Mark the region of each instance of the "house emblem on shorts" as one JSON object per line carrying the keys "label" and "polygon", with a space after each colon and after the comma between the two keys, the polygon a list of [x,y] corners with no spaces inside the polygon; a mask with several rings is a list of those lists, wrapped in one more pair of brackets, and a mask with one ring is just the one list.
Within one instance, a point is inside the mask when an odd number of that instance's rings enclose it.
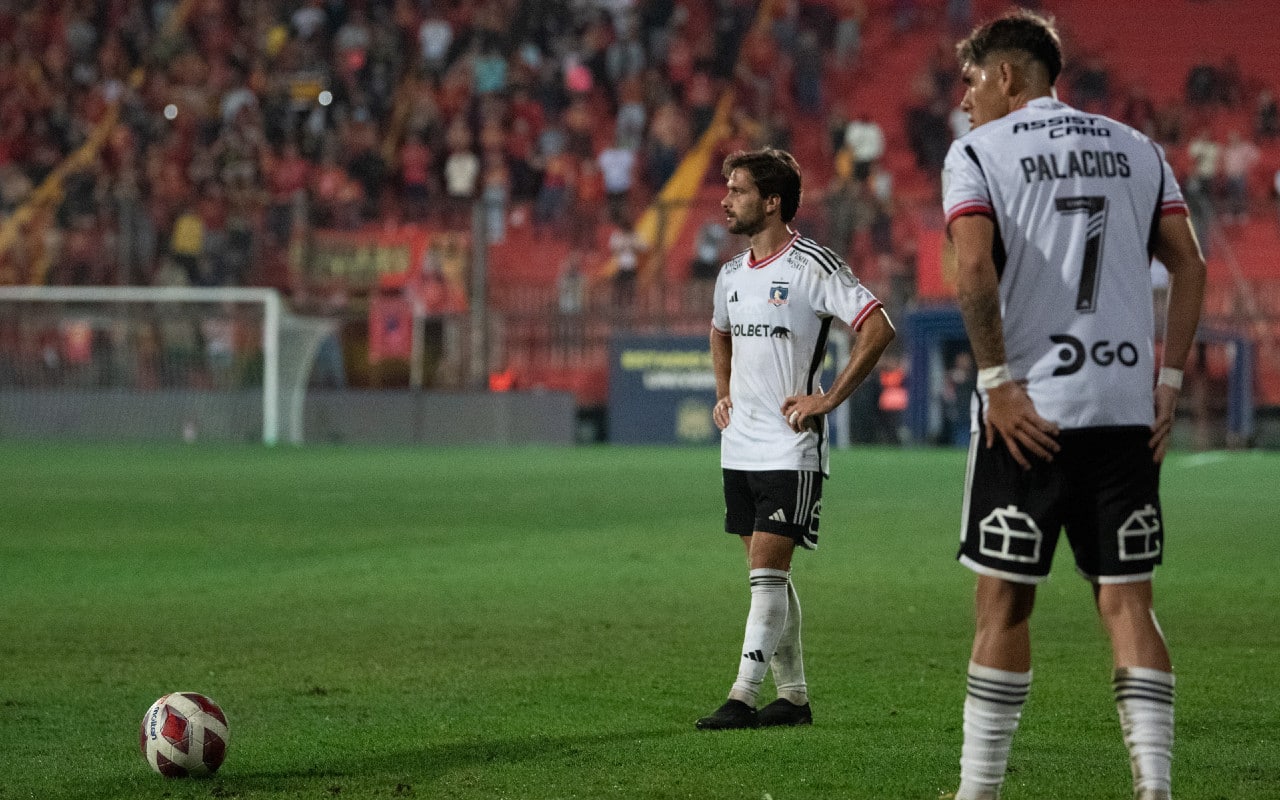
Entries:
{"label": "house emblem on shorts", "polygon": [[1119,551],[1118,556],[1120,561],[1136,561],[1159,557],[1162,548],[1160,534],[1161,530],[1160,519],[1153,505],[1147,504],[1144,508],[1134,511],[1119,529],[1117,538]]}
{"label": "house emblem on shorts", "polygon": [[1035,563],[1039,561],[1043,535],[1033,519],[1013,505],[994,510],[979,523],[980,535],[979,551],[982,556],[1018,563]]}
{"label": "house emblem on shorts", "polygon": [[775,307],[779,307],[788,303],[789,286],[787,283],[775,283],[770,286],[768,302]]}

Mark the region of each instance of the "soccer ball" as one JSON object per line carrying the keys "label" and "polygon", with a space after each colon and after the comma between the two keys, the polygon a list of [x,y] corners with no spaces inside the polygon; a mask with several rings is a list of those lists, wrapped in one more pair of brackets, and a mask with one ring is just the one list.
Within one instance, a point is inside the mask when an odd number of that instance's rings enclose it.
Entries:
{"label": "soccer ball", "polygon": [[225,714],[217,704],[206,696],[193,692],[177,692],[160,697],[148,710],[142,719],[139,740],[143,756],[152,769],[167,777],[206,776],[215,772],[224,761],[229,740],[229,730]]}

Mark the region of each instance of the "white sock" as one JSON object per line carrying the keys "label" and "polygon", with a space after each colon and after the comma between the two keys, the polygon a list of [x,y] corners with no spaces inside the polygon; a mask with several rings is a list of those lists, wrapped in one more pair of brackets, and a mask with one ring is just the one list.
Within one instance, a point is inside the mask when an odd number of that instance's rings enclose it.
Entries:
{"label": "white sock", "polygon": [[737,678],[728,696],[754,707],[763,680],[783,632],[787,617],[788,593],[788,572],[780,570],[762,568],[749,571],[751,603],[746,625],[742,655]]}
{"label": "white sock", "polygon": [[1140,667],[1117,668],[1113,675],[1113,687],[1125,743],[1129,750],[1135,793],[1150,789],[1168,794],[1171,790],[1171,762],[1174,728],[1174,675],[1160,670]]}
{"label": "white sock", "polygon": [[787,584],[787,613],[786,622],[774,656],[770,663],[778,696],[798,705],[808,704],[807,685],[804,673],[803,652],[801,641],[801,606],[793,583],[789,578]]}
{"label": "white sock", "polygon": [[1013,736],[1018,726],[1023,705],[1028,695],[1032,676],[1030,671],[1021,673],[1005,671],[977,664],[971,661],[968,670],[967,694],[964,706],[964,740],[961,759],[961,781],[955,800],[993,800],[998,797],[1004,778]]}

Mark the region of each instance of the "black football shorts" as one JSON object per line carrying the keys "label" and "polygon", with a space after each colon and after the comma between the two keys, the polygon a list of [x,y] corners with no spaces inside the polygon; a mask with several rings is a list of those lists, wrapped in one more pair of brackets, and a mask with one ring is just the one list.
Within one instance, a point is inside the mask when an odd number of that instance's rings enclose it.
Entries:
{"label": "black football shorts", "polygon": [[1026,471],[1012,459],[1003,440],[987,449],[984,435],[975,433],[970,446],[958,560],[976,572],[1022,583],[1036,584],[1047,578],[1060,530],[1065,529],[1080,574],[1095,583],[1122,583],[1149,579],[1163,555],[1163,525],[1158,491],[1159,470],[1148,444],[1152,431],[1139,425],[1068,430],[1059,435],[1060,450],[1049,463],[1031,456],[1032,468]]}
{"label": "black football shorts", "polygon": [[778,534],[792,538],[803,549],[817,549],[823,479],[822,472],[797,470],[755,471],[723,469],[723,484],[726,510],[725,519],[725,532],[741,536],[750,535],[757,531]]}

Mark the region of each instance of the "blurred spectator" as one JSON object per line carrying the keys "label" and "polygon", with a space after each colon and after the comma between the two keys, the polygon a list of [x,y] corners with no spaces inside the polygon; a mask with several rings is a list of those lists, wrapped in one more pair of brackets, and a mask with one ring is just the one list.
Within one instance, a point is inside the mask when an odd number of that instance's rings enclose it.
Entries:
{"label": "blurred spectator", "polygon": [[689,135],[688,124],[683,111],[675,100],[669,100],[655,111],[650,127],[650,139],[645,164],[645,173],[650,187],[659,191],[675,171],[688,144]]}
{"label": "blurred spectator", "polygon": [[365,203],[362,216],[365,220],[374,219],[380,211],[383,189],[388,176],[388,167],[382,155],[377,136],[377,130],[370,119],[362,119],[349,126],[346,168],[351,177],[359,184]]}
{"label": "blurred spectator", "polygon": [[553,233],[560,233],[566,216],[572,204],[574,188],[577,176],[577,161],[570,153],[560,151],[548,159],[545,163],[541,185],[534,207],[534,225],[540,234],[549,229]]}
{"label": "blurred spectator", "polygon": [[155,230],[145,209],[144,194],[137,169],[131,163],[122,166],[110,188],[112,211],[117,222],[116,247],[117,278],[121,284],[136,285],[148,283],[150,268],[155,256],[156,240]]}
{"label": "blurred spectator", "polygon": [[1188,179],[1187,192],[1211,199],[1216,194],[1222,146],[1214,139],[1210,130],[1206,127],[1200,129],[1188,145],[1188,155],[1191,161],[1191,171]]}
{"label": "blurred spectator", "polygon": [[629,217],[628,199],[633,186],[636,161],[634,150],[619,141],[612,146],[601,151],[596,160],[602,175],[607,201],[610,221],[617,223]]}
{"label": "blurred spectator", "polygon": [[1243,222],[1249,206],[1249,175],[1261,157],[1261,152],[1257,146],[1243,137],[1237,129],[1232,129],[1229,134],[1227,143],[1222,152],[1222,169],[1226,207],[1225,217],[1228,222],[1236,224]]}
{"label": "blurred spectator", "polygon": [[642,84],[637,77],[624,82],[619,92],[619,106],[614,125],[615,139],[618,145],[635,151],[641,147],[647,122],[647,110],[644,103],[641,88]]}
{"label": "blurred spectator", "polygon": [[892,0],[891,7],[893,18],[893,28],[895,33],[900,35],[905,33],[915,26],[919,13],[917,0]]}
{"label": "blurred spectator", "polygon": [[613,276],[614,294],[614,306],[621,310],[631,308],[634,298],[637,279],[642,257],[647,250],[646,245],[633,228],[625,224],[615,224],[609,236],[608,247],[613,259],[615,271]]}
{"label": "blurred spectator", "polygon": [[887,353],[882,358],[878,372],[880,389],[878,405],[882,421],[880,441],[896,444],[906,441],[908,433],[905,423],[905,416],[908,405],[907,378],[907,363],[900,355]]}
{"label": "blurred spectator", "polygon": [[972,14],[972,0],[947,0],[946,9],[946,14],[949,28],[952,38],[958,38],[967,34],[973,25]]}
{"label": "blurred spectator", "polygon": [[685,99],[685,103],[689,110],[691,134],[696,137],[701,135],[709,126],[714,118],[716,103],[718,99],[718,89],[709,74],[703,70],[697,70],[690,81]]}
{"label": "blurred spectator", "polygon": [[579,161],[577,174],[574,182],[573,203],[571,217],[570,238],[577,246],[588,247],[594,244],[597,229],[602,219],[606,203],[606,189],[599,165],[594,158],[584,158]]}
{"label": "blurred spectator", "polygon": [[1147,91],[1145,86],[1139,84],[1131,87],[1126,96],[1119,115],[1120,120],[1151,137],[1156,139],[1156,108]]}
{"label": "blurred spectator", "polygon": [[1185,99],[1187,104],[1192,107],[1203,107],[1208,106],[1215,102],[1218,80],[1217,69],[1211,65],[1204,63],[1198,63],[1189,69],[1185,84]]}
{"label": "blurred spectator", "polygon": [[61,251],[48,276],[48,283],[56,285],[89,286],[107,284],[109,264],[100,245],[102,233],[92,215],[80,215],[72,219],[62,239]]}
{"label": "blurred spectator", "polygon": [[583,96],[574,99],[562,115],[566,137],[566,148],[569,153],[579,158],[593,158],[596,152],[595,143],[595,136],[598,124],[587,101]]}
{"label": "blurred spectator", "polygon": [[935,95],[932,82],[927,73],[920,73],[912,83],[913,92],[911,102],[905,113],[905,125],[909,145],[915,157],[916,166],[929,173],[939,173],[953,137],[948,118],[949,108],[944,98]]}
{"label": "blurred spectator", "polygon": [[489,243],[497,243],[504,240],[506,233],[506,222],[510,198],[510,172],[501,151],[486,153],[483,162],[483,176],[480,196],[483,204],[486,231]]}
{"label": "blurred spectator", "polygon": [[485,44],[473,61],[472,68],[475,94],[480,97],[502,93],[507,87],[507,75],[508,63],[493,41]]}
{"label": "blurred spectator", "polygon": [[573,347],[581,344],[583,331],[582,315],[586,305],[586,276],[583,268],[584,254],[581,249],[573,248],[568,254],[560,269],[557,279],[557,299],[559,338],[564,346]]}
{"label": "blurred spectator", "polygon": [[641,39],[639,24],[633,14],[627,13],[615,28],[616,35],[607,47],[605,58],[609,86],[618,87],[643,73],[647,65],[648,57]]}
{"label": "blurred spectator", "polygon": [[1238,59],[1233,55],[1228,55],[1217,72],[1216,99],[1219,104],[1231,109],[1239,108],[1243,100],[1244,90],[1244,79]]}
{"label": "blurred spectator", "polygon": [[1207,258],[1211,249],[1210,224],[1213,214],[1213,202],[1217,187],[1221,147],[1212,137],[1208,129],[1203,127],[1188,145],[1188,153],[1191,163],[1191,169],[1187,179],[1185,195],[1192,224],[1204,252]]}
{"label": "blurred spectator", "polygon": [[827,217],[826,236],[829,246],[843,259],[849,261],[855,229],[856,208],[859,195],[859,186],[852,178],[852,157],[845,148],[837,158],[833,177],[825,192],[824,204]]}
{"label": "blurred spectator", "polygon": [[836,9],[837,21],[834,35],[833,50],[834,65],[841,70],[854,66],[860,56],[862,45],[862,32],[867,16],[867,8],[865,0],[836,0]]}
{"label": "blurred spectator", "polygon": [[822,103],[822,87],[823,53],[816,34],[806,27],[800,31],[796,38],[795,47],[792,53],[792,88],[799,110],[808,115],[814,115],[820,110]]}
{"label": "blurred spectator", "polygon": [[420,136],[411,134],[401,148],[399,154],[398,175],[405,215],[410,221],[421,222],[426,220],[433,193],[431,187],[431,169],[432,155]]}
{"label": "blurred spectator", "polygon": [[944,373],[940,394],[941,424],[938,439],[939,444],[960,447],[968,447],[970,437],[970,402],[976,387],[976,373],[971,352],[966,349],[955,353],[950,366]]}
{"label": "blurred spectator", "polygon": [[850,121],[846,108],[841,101],[835,100],[830,104],[826,124],[826,138],[824,142],[826,155],[833,160],[844,147],[846,130]]}
{"label": "blurred spectator", "polygon": [[1110,99],[1110,75],[1105,63],[1100,56],[1093,54],[1086,58],[1080,68],[1075,71],[1070,84],[1071,94],[1075,105],[1082,110],[1094,113],[1105,113]]}
{"label": "blurred spectator", "polygon": [[1156,109],[1153,124],[1156,141],[1169,145],[1181,144],[1187,125],[1187,114],[1184,105],[1177,103],[1163,104]]}
{"label": "blurred spectator", "polygon": [[446,223],[452,230],[464,230],[470,227],[469,215],[471,203],[478,195],[481,161],[472,149],[472,136],[460,116],[450,127],[448,138],[449,153],[444,164],[444,186],[446,197]]}
{"label": "blurred spectator", "polygon": [[586,278],[583,266],[584,255],[582,250],[574,248],[568,254],[560,269],[557,280],[557,303],[560,313],[566,317],[579,315],[585,309],[586,289]]}
{"label": "blurred spectator", "polygon": [[707,221],[700,227],[694,245],[694,256],[690,266],[691,277],[697,280],[715,280],[723,261],[723,248],[728,239],[728,229],[718,221]]}
{"label": "blurred spectator", "polygon": [[433,13],[422,20],[417,32],[420,57],[425,67],[434,75],[441,75],[448,63],[448,58],[454,35],[452,24],[446,17],[438,13]]}
{"label": "blurred spectator", "polygon": [[853,157],[853,176],[856,181],[865,181],[869,175],[872,167],[884,154],[885,142],[883,131],[864,111],[857,114],[846,130],[845,142]]}
{"label": "blurred spectator", "polygon": [[1280,108],[1274,95],[1269,89],[1263,89],[1258,93],[1254,121],[1254,133],[1256,138],[1262,141],[1269,141],[1280,138]]}
{"label": "blurred spectator", "polygon": [[169,256],[185,278],[187,286],[207,286],[202,272],[201,263],[204,247],[204,224],[194,202],[189,201],[183,208],[173,225],[170,237]]}
{"label": "blurred spectator", "polygon": [[870,230],[872,251],[878,256],[892,255],[894,249],[893,225],[894,213],[893,175],[881,165],[876,165],[868,181],[870,190],[871,214]]}

